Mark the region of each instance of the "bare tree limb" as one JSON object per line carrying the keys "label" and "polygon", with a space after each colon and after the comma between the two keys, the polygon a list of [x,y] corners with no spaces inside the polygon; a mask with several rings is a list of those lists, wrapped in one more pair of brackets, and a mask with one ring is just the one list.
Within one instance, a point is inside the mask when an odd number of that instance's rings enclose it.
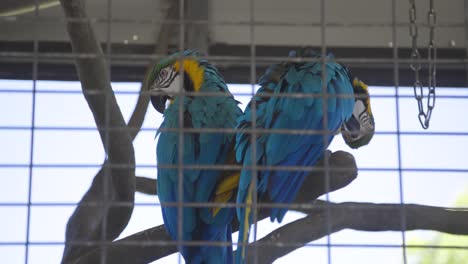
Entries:
{"label": "bare tree limb", "polygon": [[[88,250],[96,248],[80,244],[76,244],[72,242],[91,242],[101,241],[103,246],[115,239],[122,231],[129,221],[133,208],[135,186],[133,141],[142,126],[149,102],[148,83],[142,82],[139,96],[134,110],[127,126],[124,121],[110,84],[110,78],[100,45],[87,18],[84,1],[80,0],[62,0],[61,3],[67,18],[75,18],[74,22],[69,21],[67,27],[74,52],[80,54],[86,54],[86,57],[78,57],[76,64],[85,97],[92,112],[108,157],[101,169],[96,175],[91,186],[80,202],[67,224],[66,241],[62,262],[69,262],[85,254]],[[166,54],[168,50],[169,29],[167,23],[161,27],[158,37],[158,44],[155,49],[155,53]],[[168,1],[169,9],[166,15],[174,15],[173,1]],[[147,75],[152,68],[151,64],[147,71]],[[105,251],[105,246],[100,249]],[[115,207],[115,203],[121,204]]]}
{"label": "bare tree limb", "polygon": [[[147,68],[144,79],[141,85],[139,97],[134,111],[129,121],[128,126],[131,130],[132,139],[134,139],[142,126],[149,102],[150,95],[149,90],[148,76],[152,71],[154,63],[151,63]],[[163,24],[161,27],[156,41],[158,43],[155,47],[154,53],[157,54],[163,55],[168,53],[170,29],[172,25],[168,24]],[[135,191],[151,195],[156,195],[156,180],[144,177],[138,176],[136,178],[136,189]],[[170,19],[176,17],[178,13],[178,2],[168,0],[166,4],[168,5],[165,17],[162,19]]]}
{"label": "bare tree limb", "polygon": [[[137,263],[147,263],[161,258],[173,253],[177,252],[174,242],[169,236],[162,225],[148,229],[120,240],[114,242],[108,248],[108,261],[111,263],[116,262],[124,264]],[[322,169],[312,172],[305,180],[294,203],[298,204],[307,204],[328,192],[336,190],[345,187],[355,179],[357,174],[356,164],[353,156],[348,153],[340,151],[331,154],[328,150],[325,155],[329,158],[329,171],[330,183],[328,191],[325,184],[326,171]],[[97,249],[78,259],[75,263],[93,263],[99,260],[99,250]],[[259,209],[258,216],[259,220],[269,217],[269,212],[265,209]],[[145,179],[145,184],[155,185],[157,180]],[[235,219],[233,222],[233,231],[238,231],[238,223]],[[322,166],[323,162],[319,161],[318,166]],[[269,201],[261,200],[260,203]]]}
{"label": "bare tree limb", "polygon": [[[445,208],[412,204],[383,204],[347,202],[338,204],[318,200],[311,208],[302,210],[307,216],[278,228],[267,236],[249,246],[257,246],[257,251],[259,263],[271,263],[277,259],[301,247],[310,242],[344,229],[349,229],[363,231],[390,231],[431,230],[453,234],[468,235],[468,226],[465,222],[468,218],[468,211],[451,208]],[[401,218],[402,208],[405,212],[406,226],[402,229]],[[248,251],[248,259],[253,260],[253,249]],[[326,216],[329,209],[329,217]]]}
{"label": "bare tree limb", "polygon": [[156,183],[156,179],[153,179],[145,177],[137,176],[136,179],[136,192],[139,192],[144,194],[153,195],[157,195]]}
{"label": "bare tree limb", "polygon": [[[330,192],[345,186],[351,182],[355,177],[352,172],[355,170],[355,163],[349,163],[353,158],[351,154],[341,151],[336,152],[332,155],[328,150],[325,155],[329,158],[329,163],[334,164],[335,167],[340,167],[341,171],[338,173],[346,173],[347,177],[330,177]],[[320,188],[311,188],[307,191],[299,192],[297,196],[296,200],[303,201],[313,200],[326,193],[326,176],[312,176],[305,179],[304,186],[323,186]],[[157,195],[156,184],[158,180],[140,176],[136,176],[136,192],[151,195]],[[323,158],[318,164],[318,166],[323,166]],[[348,165],[349,172],[343,171]]]}
{"label": "bare tree limb", "polygon": [[[109,158],[119,162],[119,164],[126,164],[133,159],[133,146],[127,129],[119,129],[125,128],[126,124],[121,113],[110,84],[110,77],[106,61],[105,61],[101,47],[96,37],[91,24],[87,19],[84,1],[80,0],[61,0],[62,6],[67,18],[76,19],[82,19],[79,21],[67,21],[67,27],[74,54],[85,54],[88,56],[78,56],[75,61],[77,70],[85,97],[92,112],[101,137],[103,146]],[[110,144],[107,142],[119,142],[119,144]],[[107,128],[119,128],[111,130]]]}
{"label": "bare tree limb", "polygon": [[[154,63],[150,63],[146,70],[145,78],[142,82],[138,99],[133,114],[129,120],[128,125],[132,139],[134,139],[140,130],[144,120],[150,100],[149,87],[151,84],[147,83],[148,76],[151,72],[153,68]],[[164,55],[168,53],[169,41],[169,36],[171,32],[170,28],[172,25],[164,23],[160,28],[156,41],[157,45],[155,45],[154,53],[160,55]],[[178,1],[173,1],[167,0],[167,4],[168,6],[165,15],[162,19],[164,20],[175,17],[178,13]]]}
{"label": "bare tree limb", "polygon": [[[173,24],[163,23],[158,34],[157,42],[158,44],[155,49],[154,53],[163,55],[168,53],[169,41],[169,36],[173,31],[174,26]],[[177,19],[179,14],[179,1],[165,0],[160,2],[168,7],[163,18],[164,22],[166,20]]]}
{"label": "bare tree limb", "polygon": [[[259,259],[263,263],[270,263],[276,259],[287,254],[311,241],[327,236],[327,221],[330,221],[330,234],[346,228],[364,231],[401,231],[400,216],[402,208],[400,204],[345,203],[338,204],[316,201],[311,205],[310,202],[328,191],[323,184],[326,180],[324,171],[318,171],[309,176],[304,183],[295,202],[305,205],[292,209],[308,214],[305,218],[300,219],[277,229],[264,238],[258,241]],[[120,263],[148,263],[178,251],[163,226],[156,226],[112,243],[109,249],[109,260],[114,260]],[[403,205],[406,212],[407,230],[433,230],[455,234],[468,234],[468,226],[466,222],[468,211],[453,209],[410,204]],[[329,156],[330,171],[329,169],[330,191],[336,190],[346,186],[356,178],[356,169],[354,159],[351,155],[345,152],[337,152]],[[98,251],[94,251],[80,259],[75,263],[92,263],[98,259]],[[260,220],[268,217],[268,211],[259,209],[258,217]],[[233,231],[238,231],[238,221],[233,221]],[[326,219],[326,208],[330,208],[330,219]],[[151,180],[147,183],[155,184],[156,180]]]}
{"label": "bare tree limb", "polygon": [[131,117],[130,118],[128,123],[128,127],[130,132],[130,134],[132,141],[135,139],[141,128],[144,121],[149,103],[149,99],[150,97],[148,91],[147,84],[146,86],[144,81],[140,88],[140,90],[136,105]]}
{"label": "bare tree limb", "polygon": [[[343,187],[350,183],[357,176],[356,169],[356,165],[354,161],[354,157],[349,153],[341,151],[337,151],[332,155],[330,151],[326,151],[325,155],[329,161],[329,164],[333,164],[335,173],[347,175],[346,177],[339,176],[341,177],[329,176],[330,192]],[[306,178],[303,184],[305,186],[321,186],[318,188],[310,188],[309,190],[298,193],[296,200],[301,201],[306,201],[313,200],[326,193],[326,179],[325,172],[321,172],[320,175],[311,174],[311,176]],[[153,195],[157,195],[156,184],[158,180],[144,177],[138,176],[136,178],[136,191],[144,194]],[[323,167],[324,158],[322,158],[317,164],[317,168]],[[338,167],[341,171],[336,171]],[[334,170],[331,168],[330,172]]]}
{"label": "bare tree limb", "polygon": [[[117,103],[110,84],[110,77],[100,44],[87,17],[84,1],[78,0],[60,0],[61,4],[67,18],[82,19],[67,22],[67,28],[74,54],[87,54],[87,56],[78,56],[75,62],[85,98],[92,112],[105,150],[108,158],[101,169],[95,177],[91,186],[70,218],[67,224],[66,235],[66,242],[79,241],[111,241],[117,237],[126,226],[131,215],[133,208],[135,185],[134,169],[135,165],[134,151],[131,137]],[[90,247],[74,245],[68,242],[65,247],[62,262],[67,262],[83,254]],[[110,206],[114,202],[127,202],[130,206]],[[95,206],[85,205],[95,203]]]}

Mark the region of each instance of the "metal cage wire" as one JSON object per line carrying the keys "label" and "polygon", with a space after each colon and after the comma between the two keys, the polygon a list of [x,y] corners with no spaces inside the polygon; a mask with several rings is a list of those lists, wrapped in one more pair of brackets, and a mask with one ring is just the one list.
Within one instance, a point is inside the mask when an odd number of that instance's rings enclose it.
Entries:
{"label": "metal cage wire", "polygon": [[[401,27],[408,27],[408,23],[397,23],[396,0],[392,0],[392,24],[344,23],[329,21],[326,16],[326,0],[320,0],[321,14],[320,23],[280,23],[257,21],[255,14],[255,0],[249,0],[249,22],[238,22],[203,20],[190,20],[185,17],[185,0],[179,0],[179,19],[165,21],[127,20],[114,17],[112,10],[112,0],[106,0],[106,19],[91,19],[92,23],[104,22],[106,26],[105,33],[105,50],[103,54],[84,54],[40,51],[40,41],[34,38],[32,52],[22,52],[0,51],[0,62],[17,59],[31,64],[32,89],[0,89],[0,97],[16,94],[31,94],[31,125],[16,125],[4,124],[0,125],[0,131],[30,131],[29,163],[0,163],[0,168],[22,168],[28,170],[27,202],[0,202],[0,207],[27,207],[24,242],[8,241],[0,241],[0,246],[25,246],[24,263],[31,263],[30,254],[31,246],[45,245],[56,246],[63,245],[63,242],[31,241],[32,207],[46,207],[77,206],[74,202],[34,202],[33,195],[34,170],[40,168],[65,168],[69,169],[82,168],[101,168],[101,164],[69,164],[39,163],[35,162],[35,141],[37,132],[62,131],[97,131],[105,133],[103,144],[109,148],[109,133],[126,128],[110,126],[109,105],[106,104],[106,125],[102,130],[89,126],[62,126],[58,125],[46,126],[37,125],[36,103],[38,95],[47,94],[67,95],[87,93],[94,95],[103,95],[99,92],[52,90],[37,90],[38,72],[41,65],[50,62],[70,62],[78,58],[93,58],[102,56],[106,61],[110,77],[113,63],[145,65],[150,61],[162,58],[163,54],[149,55],[114,54],[112,42],[112,28],[123,22],[137,25],[144,23],[170,23],[178,26],[179,30],[177,49],[184,50],[187,46],[185,36],[187,24],[208,24],[213,23],[243,25],[249,28],[249,56],[230,56],[208,55],[203,57],[210,61],[221,64],[235,63],[249,66],[251,91],[234,95],[252,96],[256,93],[257,65],[267,65],[274,62],[292,60],[282,54],[275,56],[257,56],[255,27],[265,25],[278,25],[290,27],[301,26],[320,26],[321,40],[320,51],[322,55],[321,62],[326,63],[325,56],[329,50],[327,43],[327,27],[343,28],[362,27],[392,27],[392,58],[335,58],[346,63],[379,63],[392,65],[394,95],[371,95],[371,98],[380,98],[395,99],[396,131],[376,131],[376,135],[396,136],[397,146],[397,168],[359,167],[359,172],[389,171],[398,174],[398,193],[400,206],[401,244],[359,244],[333,243],[331,235],[327,235],[325,243],[292,243],[280,244],[271,242],[263,245],[287,246],[324,247],[327,251],[326,258],[328,263],[334,263],[332,252],[333,248],[352,248],[356,247],[395,248],[402,249],[402,257],[404,264],[408,263],[407,248],[468,249],[466,246],[408,245],[405,230],[407,226],[404,191],[404,172],[450,172],[468,174],[468,168],[409,168],[403,165],[402,148],[403,143],[401,137],[407,135],[455,137],[468,137],[468,131],[403,131],[401,127],[399,98],[413,98],[413,95],[400,94],[399,76],[401,68],[415,61],[419,63],[433,63],[432,59],[410,58],[400,58],[399,53],[399,35],[397,29]],[[183,127],[183,111],[179,111],[179,128],[174,131],[179,133],[179,155],[177,164],[157,164],[162,168],[177,169],[179,181],[178,190],[178,200],[183,201],[183,169],[200,169],[225,170],[242,169],[240,165],[207,165],[197,166],[183,164],[183,133],[235,133],[236,129],[196,129]],[[324,155],[324,168],[297,166],[260,166],[253,162],[252,171],[265,170],[290,170],[321,171],[325,172],[325,201],[330,203],[330,170],[328,156]],[[317,134],[330,135],[336,131],[275,130],[257,129],[255,124],[256,104],[253,100],[252,111],[253,129],[245,131],[251,135],[251,142],[255,142],[258,134],[266,133]],[[71,245],[101,246],[100,263],[108,263],[106,249],[112,242],[106,242],[107,221],[104,217],[102,231],[97,241],[69,241]],[[175,241],[150,241],[138,242],[126,241],[123,245],[197,245],[202,244],[225,245],[209,241],[187,242],[180,237]],[[178,202],[163,205],[176,206],[181,217],[178,221],[178,234],[182,231],[183,206],[205,207],[225,206],[232,207],[244,205],[207,203],[186,203]],[[35,0],[34,21],[47,20],[55,20],[60,23],[89,23],[88,19],[53,18],[40,16],[39,0]],[[255,194],[252,208],[285,207],[304,210],[316,208],[316,204],[302,204],[281,205],[269,203],[259,203]],[[467,58],[438,59],[435,65],[468,64]],[[327,202],[324,207],[326,211],[325,217],[327,233],[332,234],[331,215]],[[104,174],[109,175],[112,168],[133,167],[127,164],[107,164],[104,168]],[[441,95],[436,98],[468,100],[468,95]],[[254,241],[258,241],[257,228],[258,215],[254,213],[254,224],[252,230]],[[158,207],[160,203],[138,202],[134,205],[147,208]],[[465,28],[465,24],[436,24],[437,30],[454,26]],[[130,206],[125,202],[112,202],[104,200],[105,206]],[[264,244],[252,244],[254,255],[254,263],[259,263],[257,248]],[[155,164],[138,164],[134,167],[156,170]],[[180,96],[220,96],[216,94],[189,94],[185,93]],[[139,94],[133,91],[116,91],[115,95]],[[103,184],[104,197],[108,196],[109,184]],[[155,132],[155,128],[142,127],[140,131]],[[306,94],[278,95],[279,96],[311,96]],[[322,97],[329,96],[324,84]],[[256,156],[256,147],[252,148],[252,157]],[[326,71],[322,71],[322,79],[326,79]],[[110,95],[104,94],[108,103]],[[251,183],[256,186],[256,176]],[[427,27],[426,22],[417,25]],[[181,99],[179,107],[184,107]],[[180,254],[178,261],[183,262]],[[324,118],[324,127],[328,118]],[[323,110],[327,109],[326,101]],[[91,203],[85,204],[91,206],[96,204]],[[0,23],[13,23],[4,21]],[[413,120],[417,122],[416,115]]]}

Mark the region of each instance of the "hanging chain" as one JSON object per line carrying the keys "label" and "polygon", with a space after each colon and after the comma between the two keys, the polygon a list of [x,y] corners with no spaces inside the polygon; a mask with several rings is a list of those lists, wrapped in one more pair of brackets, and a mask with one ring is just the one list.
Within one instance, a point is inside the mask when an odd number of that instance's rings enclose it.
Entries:
{"label": "hanging chain", "polygon": [[428,129],[432,111],[435,105],[436,70],[436,62],[437,54],[434,37],[434,34],[436,22],[436,13],[434,7],[434,1],[430,0],[430,5],[427,17],[427,21],[429,28],[428,62],[428,91],[429,89],[427,100],[427,112],[424,111],[423,101],[424,97],[423,88],[420,78],[421,63],[420,61],[421,57],[417,47],[418,29],[416,22],[416,7],[415,0],[409,0],[410,5],[409,14],[410,23],[409,26],[409,31],[412,42],[412,51],[410,57],[410,67],[414,74],[415,81],[413,85],[415,99],[417,100],[419,112],[418,117],[421,124],[424,129]]}
{"label": "hanging chain", "polygon": [[[423,128],[427,129],[429,126],[429,122],[431,117],[432,111],[435,105],[435,101],[436,95],[435,97],[436,79],[436,68],[437,50],[435,44],[434,35],[436,23],[436,13],[434,7],[434,0],[430,0],[430,7],[428,12],[427,17],[429,28],[429,36],[428,57],[428,61],[429,65],[428,68],[428,87],[429,91],[427,101],[427,114],[424,123]],[[422,125],[421,118],[420,120]]]}

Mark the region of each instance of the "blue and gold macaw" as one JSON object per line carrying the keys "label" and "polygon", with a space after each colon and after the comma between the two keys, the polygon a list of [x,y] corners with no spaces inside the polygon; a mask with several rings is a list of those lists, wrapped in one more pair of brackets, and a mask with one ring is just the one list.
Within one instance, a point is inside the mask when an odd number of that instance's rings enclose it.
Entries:
{"label": "blue and gold macaw", "polygon": [[[231,243],[231,222],[235,213],[235,207],[210,207],[184,204],[189,203],[207,203],[212,202],[221,203],[234,202],[240,172],[212,169],[198,169],[193,166],[235,164],[235,154],[234,150],[235,138],[234,133],[197,131],[193,129],[233,129],[236,125],[236,121],[242,112],[216,68],[198,56],[196,52],[188,50],[183,52],[174,54],[155,65],[148,81],[151,85],[151,101],[156,110],[164,114],[164,120],[158,131],[157,154],[158,173],[157,180],[157,192],[162,205],[162,213],[166,229],[173,239],[185,242],[197,242],[201,245],[183,245],[178,248],[186,262],[190,264],[233,263],[232,245],[214,245],[213,242]],[[184,166],[191,166],[180,171],[176,168],[180,157]],[[181,217],[176,202],[184,202]],[[179,133],[183,122],[183,127],[194,131]],[[184,151],[179,157],[179,147]],[[170,103],[166,109],[166,100]],[[180,115],[184,119],[179,122]],[[182,178],[181,186],[178,181]],[[183,193],[178,192],[180,187]]]}
{"label": "blue and gold macaw", "polygon": [[353,82],[353,86],[355,98],[355,103],[352,115],[346,122],[344,122],[341,128],[342,136],[346,144],[351,148],[355,149],[368,144],[371,140],[375,132],[375,121],[371,110],[370,97],[368,89],[368,85],[354,77]]}
{"label": "blue and gold macaw", "polygon": [[[244,115],[239,118],[238,125],[239,132],[236,137],[236,159],[246,167],[242,170],[238,189],[237,204],[246,206],[238,206],[237,213],[240,224],[239,235],[239,247],[235,262],[243,263],[245,259],[250,226],[252,222],[252,203],[256,194],[257,199],[263,197],[274,203],[283,204],[283,207],[270,209],[270,220],[281,222],[287,210],[287,205],[293,201],[305,177],[309,172],[301,170],[272,170],[258,168],[255,175],[249,167],[253,164],[260,166],[313,166],[319,160],[333,138],[336,131],[341,127],[347,144],[357,147],[367,144],[373,135],[373,121],[369,100],[363,99],[365,110],[364,112],[360,103],[354,114],[355,102],[355,93],[367,93],[367,86],[357,80],[353,81],[347,68],[333,60],[332,55],[328,55],[325,66],[326,74],[322,77],[323,65],[320,56],[307,49],[290,52],[290,57],[310,57],[318,59],[312,62],[288,62],[271,65],[259,81],[260,88],[245,110]],[[245,130],[253,128],[253,116],[255,117],[255,127],[267,130],[257,134],[255,138],[255,158],[252,153],[252,135]],[[324,98],[324,86],[328,95]],[[255,114],[253,115],[253,101],[255,104]],[[325,84],[321,83],[324,76]]]}

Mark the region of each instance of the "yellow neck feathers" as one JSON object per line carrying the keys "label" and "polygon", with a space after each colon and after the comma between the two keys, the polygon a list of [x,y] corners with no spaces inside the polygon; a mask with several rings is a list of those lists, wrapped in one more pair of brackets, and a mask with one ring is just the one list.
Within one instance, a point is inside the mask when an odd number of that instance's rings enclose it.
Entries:
{"label": "yellow neck feathers", "polygon": [[[183,69],[188,75],[192,82],[194,87],[194,91],[196,92],[200,91],[201,86],[204,80],[204,70],[197,61],[196,61],[192,59],[184,59],[183,62]],[[174,65],[175,70],[180,71],[180,61],[177,61]]]}
{"label": "yellow neck feathers", "polygon": [[368,85],[361,81],[356,78],[353,81],[353,86],[356,87],[361,87],[366,93],[368,97],[366,98],[365,102],[366,106],[366,110],[368,114],[372,115],[372,113],[370,105],[370,97],[368,89]]}

